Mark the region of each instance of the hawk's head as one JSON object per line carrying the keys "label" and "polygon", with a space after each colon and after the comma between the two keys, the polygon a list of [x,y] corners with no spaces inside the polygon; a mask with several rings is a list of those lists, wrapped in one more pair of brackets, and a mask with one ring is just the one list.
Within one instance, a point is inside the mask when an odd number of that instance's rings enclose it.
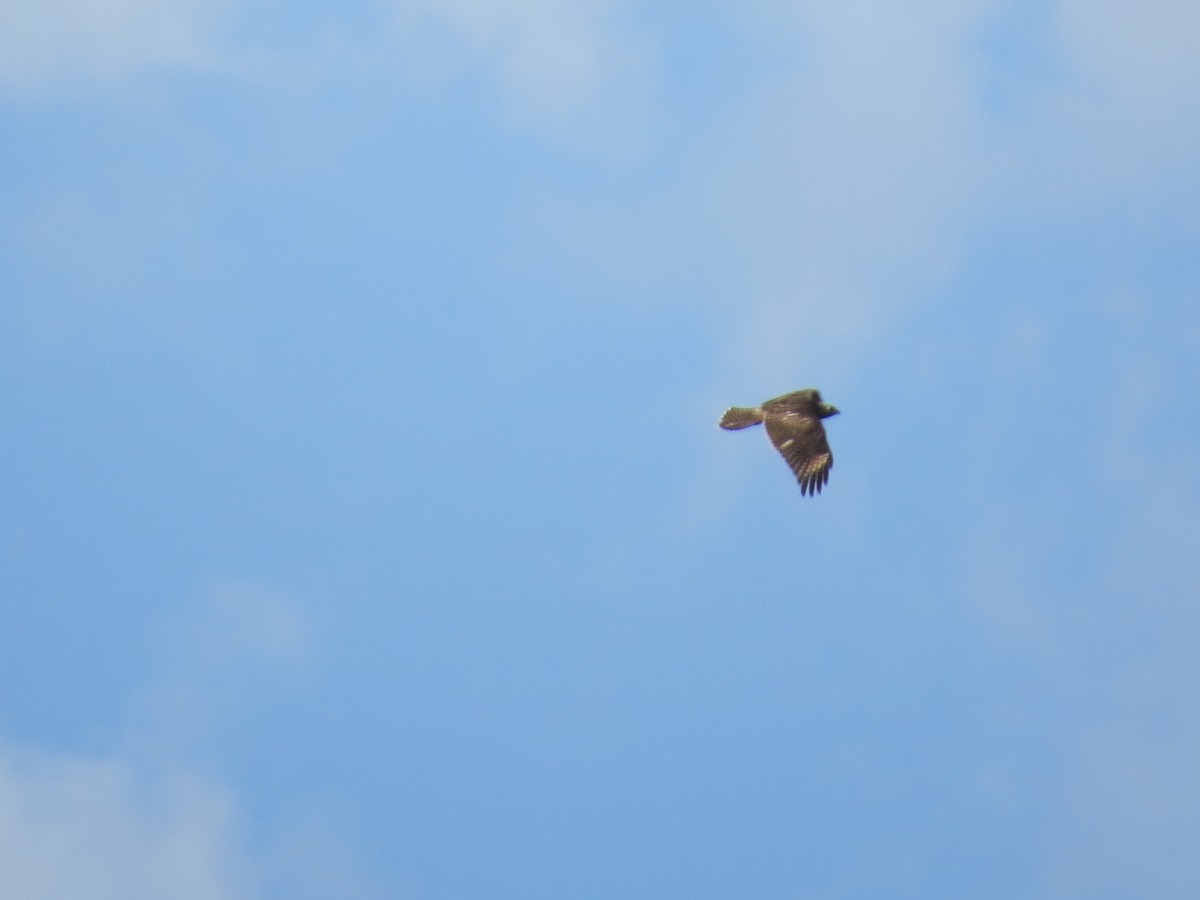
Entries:
{"label": "hawk's head", "polygon": [[827,418],[841,413],[836,407],[823,401],[819,392],[814,389],[809,389],[808,393],[818,416],[821,418]]}

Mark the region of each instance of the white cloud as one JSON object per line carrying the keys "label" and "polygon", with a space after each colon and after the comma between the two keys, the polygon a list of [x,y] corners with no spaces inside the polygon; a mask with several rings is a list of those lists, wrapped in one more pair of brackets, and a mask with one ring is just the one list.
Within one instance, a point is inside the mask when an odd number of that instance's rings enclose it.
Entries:
{"label": "white cloud", "polygon": [[0,749],[0,895],[28,900],[162,900],[219,900],[252,896],[253,888],[249,862],[240,849],[237,808],[226,788],[186,771],[150,771],[118,758],[101,759],[10,747]]}
{"label": "white cloud", "polygon": [[873,3],[757,7],[765,21],[747,31],[791,43],[796,53],[715,114],[682,152],[676,182],[664,190],[592,213],[597,235],[583,235],[571,210],[555,210],[576,245],[598,249],[599,266],[629,293],[645,294],[644,283],[684,280],[690,295],[735,317],[729,364],[751,396],[792,380],[801,359],[808,379],[824,383],[954,268],[965,241],[962,226],[984,172],[978,163],[982,113],[974,102],[971,63],[966,50],[979,14],[958,4],[923,5],[920,9]]}
{"label": "white cloud", "polygon": [[214,31],[221,23],[226,4],[201,0],[47,0],[37,3],[11,3],[0,5],[0,88],[25,88],[65,82],[116,79],[146,67],[203,65],[210,57]]}
{"label": "white cloud", "polygon": [[586,2],[567,4],[553,0],[516,0],[507,4],[488,0],[413,0],[398,6],[397,16],[415,26],[423,24],[430,28],[420,36],[433,37],[439,32],[466,52],[498,65],[507,90],[524,95],[529,104],[555,107],[577,103],[593,94],[599,88],[605,64],[602,53],[608,30],[604,20],[614,4],[606,2]]}
{"label": "white cloud", "polygon": [[688,193],[709,198],[715,208],[690,219],[724,223],[712,249],[724,246],[744,269],[745,283],[731,300],[745,308],[742,334],[732,354],[739,373],[762,369],[761,382],[784,376],[799,358],[822,367],[833,357],[851,365],[860,351],[911,311],[959,266],[980,232],[986,233],[1002,209],[1070,224],[1089,221],[1098,206],[1120,204],[1133,215],[1149,216],[1164,205],[1196,206],[1181,199],[1180,188],[1197,186],[1193,162],[1200,149],[1200,106],[1193,101],[1200,63],[1188,37],[1200,31],[1200,11],[1193,5],[1162,0],[1144,8],[1110,3],[1062,3],[1052,50],[1062,61],[1064,76],[1026,88],[1038,96],[1031,117],[996,116],[983,94],[979,37],[996,5],[931,3],[918,10],[865,0],[850,5],[793,7],[785,20],[802,54],[793,73],[722,128],[738,140],[713,141]]}
{"label": "white cloud", "polygon": [[1193,162],[1200,151],[1200,106],[1194,102],[1194,86],[1200,79],[1200,64],[1191,37],[1200,30],[1200,10],[1192,3],[1162,0],[1140,5],[1068,0],[1057,5],[1046,47],[1054,60],[1054,76],[1027,88],[1022,114],[1001,117],[992,123],[991,142],[1004,164],[993,183],[986,210],[1016,208],[1018,213],[1056,221],[1094,215],[1097,209],[1118,209],[1125,215],[1165,223],[1177,216],[1163,214],[1178,205],[1194,227],[1200,227],[1191,200],[1199,183]]}
{"label": "white cloud", "polygon": [[305,92],[317,84],[348,78],[370,81],[372,90],[438,92],[463,79],[478,79],[482,94],[510,125],[607,153],[629,154],[640,151],[652,92],[651,56],[645,36],[627,20],[627,0],[511,0],[375,0],[319,13],[253,5],[240,0],[51,0],[36,4],[8,4],[0,9],[0,91],[19,93],[89,89],[149,70],[198,69],[288,93]]}
{"label": "white cloud", "polygon": [[1014,76],[1013,90],[1023,94],[1015,109],[997,110],[989,95],[990,61],[983,39],[1002,4],[941,2],[915,7],[859,0],[848,4],[757,3],[741,12],[747,35],[778,59],[733,102],[718,109],[673,163],[675,182],[582,206],[572,198],[543,204],[536,227],[551,234],[564,252],[582,257],[619,297],[683,296],[718,313],[728,324],[726,395],[766,395],[797,377],[827,385],[857,369],[862,354],[953,279],[975,248],[1015,221],[1071,230],[1093,227],[1096,208],[1123,209],[1161,228],[1186,217],[1198,228],[1194,158],[1200,151],[1200,106],[1193,97],[1200,64],[1187,39],[1199,29],[1196,7],[1162,0],[1147,7],[1083,2],[1065,4],[1037,41],[1055,62],[1053,77]]}
{"label": "white cloud", "polygon": [[1200,59],[1195,51],[1195,37],[1200,31],[1200,7],[1186,0],[1149,0],[1134,7],[1112,0],[1064,0],[1057,7],[1066,60],[1082,90],[1096,90],[1119,105],[1122,112],[1163,120],[1191,111],[1191,120],[1196,121],[1194,88],[1200,76]]}
{"label": "white cloud", "polygon": [[293,675],[311,659],[310,623],[294,602],[279,592],[234,580],[205,592],[202,602],[168,628],[163,638],[160,681],[149,689],[111,753],[87,755],[42,747],[0,746],[0,896],[36,900],[226,900],[268,896],[324,896],[381,897],[363,874],[364,866],[342,836],[316,822],[249,835],[237,789],[206,773],[200,745],[227,729],[280,674]]}
{"label": "white cloud", "polygon": [[593,146],[619,149],[640,141],[636,133],[642,126],[652,91],[649,48],[643,35],[626,20],[626,0],[509,0],[398,0],[393,4],[394,30],[403,68],[416,78],[435,85],[473,73],[481,73],[510,122],[549,134],[582,133]]}

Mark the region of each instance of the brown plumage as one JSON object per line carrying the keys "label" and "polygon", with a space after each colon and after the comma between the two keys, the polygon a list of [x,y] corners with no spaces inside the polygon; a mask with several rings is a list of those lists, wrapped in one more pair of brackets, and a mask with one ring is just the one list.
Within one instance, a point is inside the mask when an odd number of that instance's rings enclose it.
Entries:
{"label": "brown plumage", "polygon": [[828,481],[829,471],[833,464],[833,458],[821,419],[839,414],[838,409],[822,401],[820,394],[816,389],[805,389],[780,396],[753,408],[732,407],[726,411],[719,424],[726,430],[738,430],[764,422],[769,439],[795,474],[803,495],[816,495]]}

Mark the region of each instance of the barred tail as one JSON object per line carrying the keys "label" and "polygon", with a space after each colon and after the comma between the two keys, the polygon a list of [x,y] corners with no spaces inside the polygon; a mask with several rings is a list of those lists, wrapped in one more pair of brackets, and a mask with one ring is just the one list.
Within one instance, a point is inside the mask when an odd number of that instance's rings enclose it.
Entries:
{"label": "barred tail", "polygon": [[763,422],[763,414],[760,408],[751,408],[731,407],[724,414],[719,424],[721,428],[728,430],[737,430],[752,426]]}

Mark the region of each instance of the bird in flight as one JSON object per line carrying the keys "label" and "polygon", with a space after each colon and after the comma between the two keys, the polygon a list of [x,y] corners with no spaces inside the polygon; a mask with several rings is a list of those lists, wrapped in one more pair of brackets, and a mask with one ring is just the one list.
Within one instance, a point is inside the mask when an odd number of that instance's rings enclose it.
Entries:
{"label": "bird in flight", "polygon": [[840,413],[837,408],[822,401],[819,391],[810,388],[789,393],[767,401],[758,407],[730,407],[719,422],[721,429],[738,430],[763,423],[771,442],[795,474],[803,495],[816,495],[826,483],[834,461],[821,420]]}

